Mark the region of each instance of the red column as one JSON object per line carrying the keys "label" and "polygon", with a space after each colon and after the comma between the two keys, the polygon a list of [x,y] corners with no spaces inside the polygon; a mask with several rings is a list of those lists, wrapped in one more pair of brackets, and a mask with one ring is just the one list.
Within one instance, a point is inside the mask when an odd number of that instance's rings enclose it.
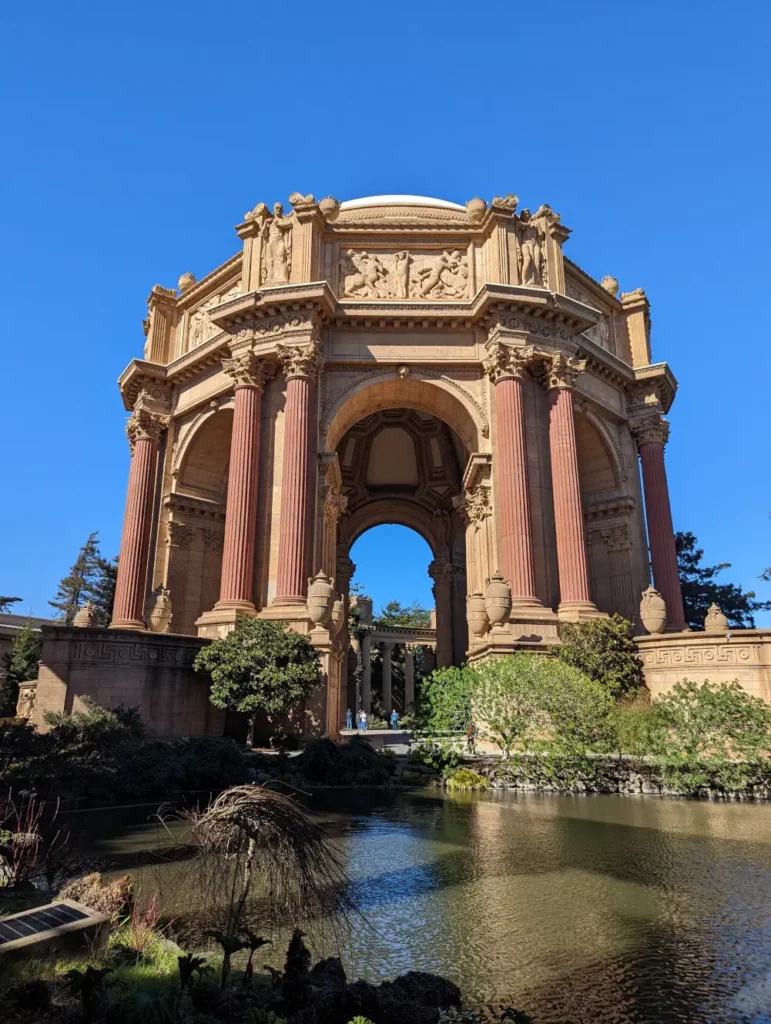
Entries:
{"label": "red column", "polygon": [[451,581],[452,567],[450,563],[433,560],[430,564],[428,569],[429,575],[434,581],[433,591],[435,600],[436,622],[436,661],[439,668],[453,665],[452,620],[451,593],[450,585]]}
{"label": "red column", "polygon": [[126,427],[132,451],[113,612],[110,628],[145,630],[144,611],[146,592],[149,546],[153,512],[153,500],[157,468],[158,445],[163,427],[160,419],[144,411],[135,411]]}
{"label": "red column", "polygon": [[235,400],[223,549],[220,597],[215,608],[230,607],[242,608],[246,612],[254,612],[254,574],[257,515],[261,399],[264,386],[273,371],[269,365],[248,352],[223,361],[223,369],[235,380]]}
{"label": "red column", "polygon": [[572,392],[575,379],[585,369],[585,362],[557,353],[548,360],[548,375],[550,407],[549,432],[560,599],[559,613],[565,618],[579,618],[598,614],[590,596],[585,534],[580,490]]}
{"label": "red column", "polygon": [[282,604],[304,603],[307,591],[308,565],[308,518],[311,513],[309,484],[310,468],[310,432],[311,390],[320,360],[320,345],[316,340],[297,345],[278,346],[278,353],[287,381],[285,416],[279,549],[279,559],[275,603]]}
{"label": "red column", "polygon": [[650,553],[654,582],[666,605],[667,629],[673,631],[688,630],[685,619],[677,561],[676,548],[664,458],[664,447],[668,434],[668,423],[657,415],[640,424],[636,430],[642,469],[646,515],[648,529]]}
{"label": "red column", "polygon": [[504,576],[510,583],[513,602],[540,603],[536,597],[532,545],[532,530],[527,470],[522,375],[500,377],[495,388],[497,427],[497,452],[501,538],[501,568]]}

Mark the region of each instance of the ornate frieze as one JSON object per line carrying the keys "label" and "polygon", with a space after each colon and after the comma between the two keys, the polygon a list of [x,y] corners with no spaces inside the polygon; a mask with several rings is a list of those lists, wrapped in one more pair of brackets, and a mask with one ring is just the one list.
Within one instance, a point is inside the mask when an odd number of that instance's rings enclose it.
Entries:
{"label": "ornate frieze", "polygon": [[456,300],[469,298],[469,270],[467,254],[460,250],[446,250],[442,252],[411,252],[404,250],[389,253],[347,249],[341,253],[339,263],[340,294],[343,298],[362,299],[447,299]]}
{"label": "ornate frieze", "polygon": [[223,370],[234,382],[235,388],[244,387],[254,387],[262,390],[267,382],[274,374],[276,368],[274,364],[258,357],[251,351],[237,353],[230,358],[223,358],[222,362]]}
{"label": "ornate frieze", "polygon": [[547,383],[549,389],[573,388],[579,375],[585,372],[587,363],[586,359],[580,359],[562,352],[556,352],[546,357]]}
{"label": "ornate frieze", "polygon": [[188,349],[197,348],[221,332],[221,328],[210,320],[210,310],[224,302],[241,294],[240,285],[234,285],[229,290],[211,297],[206,302],[191,313],[188,331]]}
{"label": "ornate frieze", "polygon": [[277,355],[286,379],[307,377],[314,380],[320,369],[322,358],[322,347],[320,341],[315,337],[304,342],[288,345],[278,344],[277,349]]}

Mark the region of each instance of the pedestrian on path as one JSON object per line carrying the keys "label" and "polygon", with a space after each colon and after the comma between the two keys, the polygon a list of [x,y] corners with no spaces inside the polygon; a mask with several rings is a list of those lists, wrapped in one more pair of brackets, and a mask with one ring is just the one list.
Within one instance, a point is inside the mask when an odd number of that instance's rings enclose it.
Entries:
{"label": "pedestrian on path", "polygon": [[476,755],[475,743],[476,735],[476,728],[473,721],[469,722],[466,736],[468,753]]}
{"label": "pedestrian on path", "polygon": [[368,727],[368,719],[366,711],[362,708],[359,713],[358,719],[359,721],[359,731],[366,734]]}
{"label": "pedestrian on path", "polygon": [[398,728],[399,715],[395,708],[391,711],[390,719],[391,729],[395,732]]}
{"label": "pedestrian on path", "polygon": [[351,709],[346,710],[346,730],[353,730],[353,717]]}

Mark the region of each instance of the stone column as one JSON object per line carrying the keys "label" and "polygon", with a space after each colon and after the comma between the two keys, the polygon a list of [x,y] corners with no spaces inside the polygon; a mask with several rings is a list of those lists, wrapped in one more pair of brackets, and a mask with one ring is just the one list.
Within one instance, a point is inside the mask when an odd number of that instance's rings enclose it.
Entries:
{"label": "stone column", "polygon": [[605,528],[600,532],[608,553],[611,581],[611,588],[614,610],[634,623],[637,614],[635,593],[632,584],[632,571],[630,553],[632,546],[628,524]]}
{"label": "stone column", "polygon": [[425,675],[428,676],[436,669],[436,653],[435,648],[425,645],[424,650],[423,659]]}
{"label": "stone column", "polygon": [[309,484],[311,388],[320,364],[321,346],[316,337],[301,344],[279,345],[277,351],[287,382],[285,413],[281,508],[279,534],[279,550],[276,595],[273,603],[279,605],[303,605],[307,591],[308,565],[308,518],[311,514]]}
{"label": "stone column", "polygon": [[445,562],[440,562],[435,559],[430,563],[428,571],[434,582],[433,590],[436,610],[436,624],[437,638],[436,659],[438,667],[445,667],[453,664],[452,643],[452,621],[451,588],[452,564]]}
{"label": "stone column", "polygon": [[532,358],[532,348],[520,348],[493,341],[487,345],[488,356],[485,361],[485,369],[495,386],[497,437],[496,453],[498,486],[498,504],[501,538],[501,571],[511,585],[513,605],[542,607],[536,595],[533,556],[533,543],[528,481],[523,386],[527,364]]}
{"label": "stone column", "polygon": [[405,644],[405,704],[404,709],[405,713],[409,713],[410,709],[414,707],[415,694],[414,657],[415,649],[415,645],[411,644]]}
{"label": "stone column", "polygon": [[382,700],[387,720],[392,707],[392,656],[393,644],[385,641],[383,653],[383,673]]}
{"label": "stone column", "polygon": [[148,559],[160,437],[165,425],[162,418],[145,410],[136,408],[126,427],[132,455],[130,468],[113,612],[110,628],[145,630],[144,612],[147,588]]}
{"label": "stone column", "polygon": [[676,548],[663,450],[669,435],[669,424],[658,412],[629,424],[637,441],[641,462],[647,525],[654,584],[666,603],[667,631],[680,631],[689,629],[685,620],[677,560]]}
{"label": "stone column", "polygon": [[364,709],[368,715],[371,713],[371,681],[372,677],[371,654],[371,634],[368,632],[364,634],[361,640],[362,674],[362,684],[361,701]]}
{"label": "stone column", "polygon": [[549,432],[560,599],[558,614],[561,619],[576,621],[600,614],[591,600],[583,512],[581,499],[573,405],[573,388],[576,378],[585,368],[585,361],[558,352],[547,359],[550,412]]}

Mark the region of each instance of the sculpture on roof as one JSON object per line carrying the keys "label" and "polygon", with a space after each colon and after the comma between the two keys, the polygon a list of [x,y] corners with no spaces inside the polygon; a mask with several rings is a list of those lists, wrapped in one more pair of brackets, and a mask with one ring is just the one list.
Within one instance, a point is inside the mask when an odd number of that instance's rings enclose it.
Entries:
{"label": "sculpture on roof", "polygon": [[283,204],[276,202],[273,208],[273,217],[267,220],[264,229],[264,255],[262,276],[264,285],[279,284],[284,284],[289,282],[291,262],[291,231],[293,224],[293,217],[283,217]]}

